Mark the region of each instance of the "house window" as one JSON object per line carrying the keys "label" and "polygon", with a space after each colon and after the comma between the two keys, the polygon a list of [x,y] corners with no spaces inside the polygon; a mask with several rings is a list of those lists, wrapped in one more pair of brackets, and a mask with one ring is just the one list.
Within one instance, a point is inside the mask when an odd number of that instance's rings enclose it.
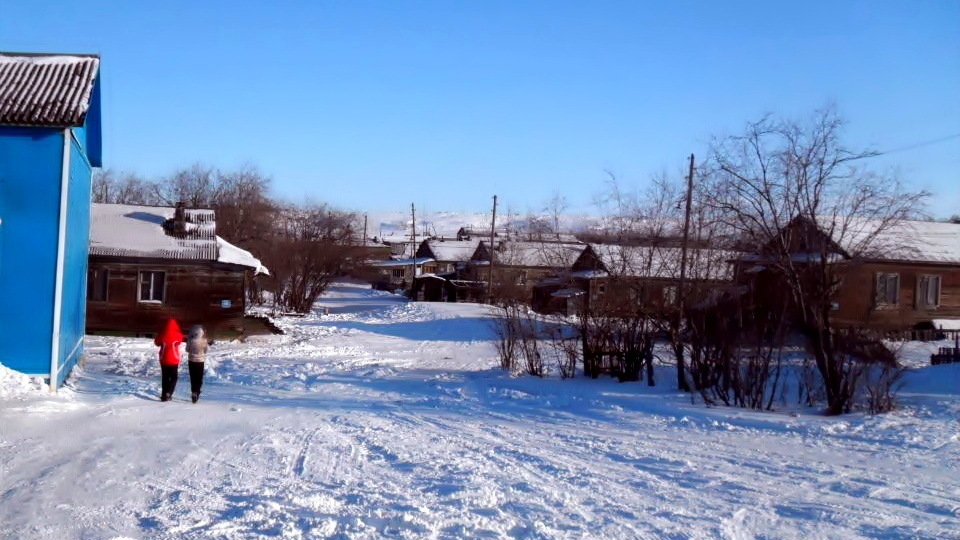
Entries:
{"label": "house window", "polygon": [[922,274],[918,276],[917,289],[917,298],[916,307],[919,309],[926,309],[937,308],[940,303],[941,279],[940,275],[926,275]]}
{"label": "house window", "polygon": [[597,286],[597,296],[601,296],[605,295],[606,291],[606,284],[604,283],[598,283]]}
{"label": "house window", "polygon": [[519,285],[525,285],[527,281],[528,276],[526,271],[521,271],[517,274],[516,279],[516,284]]}
{"label": "house window", "polygon": [[663,288],[663,299],[664,305],[672,306],[677,304],[677,286],[673,285],[668,285]]}
{"label": "house window", "polygon": [[142,271],[139,275],[139,302],[163,302],[165,290],[165,272],[153,271]]}
{"label": "house window", "polygon": [[107,301],[108,279],[108,270],[101,268],[89,268],[87,279],[87,301]]}
{"label": "house window", "polygon": [[884,306],[896,306],[899,302],[899,286],[900,282],[898,273],[881,273],[877,272],[876,277],[875,306],[879,307]]}
{"label": "house window", "polygon": [[404,268],[400,268],[398,269],[393,269],[392,274],[393,277],[398,279],[406,277],[405,276],[405,270]]}

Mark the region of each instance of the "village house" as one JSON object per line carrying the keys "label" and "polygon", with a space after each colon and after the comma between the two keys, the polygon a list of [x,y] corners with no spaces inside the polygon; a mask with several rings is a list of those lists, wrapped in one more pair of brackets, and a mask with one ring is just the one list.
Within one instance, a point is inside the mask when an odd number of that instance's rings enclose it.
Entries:
{"label": "village house", "polygon": [[498,244],[495,249],[491,250],[487,241],[481,241],[472,256],[463,278],[467,280],[487,284],[492,275],[492,290],[495,297],[510,298],[530,303],[534,285],[547,278],[567,275],[575,261],[588,246],[579,242],[548,242],[508,241]]}
{"label": "village house", "polygon": [[[843,221],[844,230],[837,241],[829,234],[819,229],[809,220],[797,218],[784,228],[792,265],[808,265],[825,257],[835,272],[838,283],[832,299],[831,319],[838,327],[867,328],[877,330],[899,330],[925,326],[931,327],[948,320],[960,320],[960,224],[941,222],[904,220],[882,228],[877,221],[852,219]],[[780,286],[777,265],[783,263],[771,257],[769,248],[744,259],[738,266],[739,279],[761,294]]]}
{"label": "village house", "polygon": [[[532,304],[535,310],[545,313],[574,313],[581,309],[608,310],[632,313],[640,309],[653,314],[668,314],[677,307],[680,279],[680,267],[683,256],[681,248],[670,246],[630,246],[615,244],[590,244],[571,266],[569,274],[563,278],[546,279],[535,285]],[[738,252],[700,247],[688,249],[685,279],[685,295],[688,307],[710,301],[719,293],[732,292],[735,288],[731,261],[739,256]]]}
{"label": "village house", "polygon": [[424,240],[418,248],[416,256],[429,261],[424,263],[422,275],[416,278],[413,285],[414,298],[426,301],[479,301],[484,291],[482,283],[465,279],[470,261],[480,243],[480,239],[466,240],[446,240],[441,238]]}
{"label": "village house", "polygon": [[[45,377],[53,390],[62,384],[83,353],[89,217],[92,169],[101,166],[100,58],[94,55],[14,53],[0,53],[0,300],[0,364],[29,375]],[[22,316],[27,309],[32,316]]]}
{"label": "village house", "polygon": [[246,285],[258,274],[268,274],[268,270],[250,253],[232,245],[216,235],[215,215],[212,210],[162,207],[104,204],[93,204],[90,232],[89,265],[87,284],[87,332],[152,336],[168,317],[176,318],[184,328],[202,323],[214,337],[234,337],[245,332]]}

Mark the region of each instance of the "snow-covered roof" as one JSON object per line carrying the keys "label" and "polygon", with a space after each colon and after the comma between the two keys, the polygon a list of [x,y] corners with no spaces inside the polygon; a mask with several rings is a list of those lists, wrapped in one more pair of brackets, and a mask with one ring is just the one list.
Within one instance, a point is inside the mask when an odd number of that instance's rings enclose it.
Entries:
{"label": "snow-covered roof", "polygon": [[[591,247],[610,274],[618,276],[675,279],[679,278],[682,255],[682,248],[674,247],[640,246],[627,246],[612,244],[598,244]],[[726,280],[732,278],[732,265],[727,262],[739,258],[742,254],[738,252],[713,249],[687,249],[687,276],[692,279]]]}
{"label": "snow-covered roof", "polygon": [[938,263],[960,263],[960,224],[941,222],[908,220],[900,221],[884,229],[872,239],[868,237],[881,226],[879,221],[865,219],[850,219],[845,232],[834,234],[835,240],[851,255],[874,259]]}
{"label": "snow-covered roof", "polygon": [[99,70],[100,58],[96,55],[82,55],[19,53],[0,53],[0,124],[62,127],[83,125],[92,98],[94,85]]}
{"label": "snow-covered roof", "polygon": [[586,248],[587,244],[577,243],[535,242],[504,242],[498,248],[495,256],[496,264],[513,266],[530,267],[569,268]]}
{"label": "snow-covered roof", "polygon": [[89,251],[90,255],[171,259],[205,260],[250,267],[257,273],[269,273],[262,263],[251,254],[217,237],[214,211],[205,209],[185,209],[184,234],[171,234],[164,224],[175,218],[176,208],[147,206],[92,203],[91,208],[90,243]]}
{"label": "snow-covered roof", "polygon": [[218,254],[217,262],[249,267],[254,269],[254,274],[270,275],[269,270],[262,264],[260,260],[253,256],[250,252],[236,246],[217,236]]}
{"label": "snow-covered roof", "polygon": [[480,243],[480,239],[459,241],[453,240],[439,240],[432,239],[425,241],[436,260],[448,262],[469,261]]}

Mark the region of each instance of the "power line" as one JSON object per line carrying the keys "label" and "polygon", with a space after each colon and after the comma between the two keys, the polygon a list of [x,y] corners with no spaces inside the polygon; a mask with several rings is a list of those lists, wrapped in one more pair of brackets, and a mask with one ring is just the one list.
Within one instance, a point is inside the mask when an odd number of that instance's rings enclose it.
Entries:
{"label": "power line", "polygon": [[878,152],[871,154],[872,157],[910,150],[939,143],[958,138],[960,138],[960,133],[954,134],[926,141],[921,142],[906,146]]}

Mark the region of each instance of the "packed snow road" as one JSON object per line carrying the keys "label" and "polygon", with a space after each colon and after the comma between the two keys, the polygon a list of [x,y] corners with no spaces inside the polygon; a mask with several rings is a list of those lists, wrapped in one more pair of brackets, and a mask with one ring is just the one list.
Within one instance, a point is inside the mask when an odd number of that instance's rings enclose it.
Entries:
{"label": "packed snow road", "polygon": [[662,368],[660,387],[604,380],[513,377],[497,369],[492,328],[486,306],[413,303],[362,287],[339,283],[319,304],[315,315],[281,320],[287,334],[213,345],[208,362],[208,376],[200,403],[191,405],[185,367],[173,402],[159,403],[159,370],[150,340],[89,337],[87,362],[59,395],[48,395],[6,370],[0,376],[0,539],[63,539],[568,538],[960,538],[959,366],[925,367],[910,374],[904,396],[907,407],[889,416],[828,418],[813,414],[758,413],[706,407],[673,390],[668,368]]}

